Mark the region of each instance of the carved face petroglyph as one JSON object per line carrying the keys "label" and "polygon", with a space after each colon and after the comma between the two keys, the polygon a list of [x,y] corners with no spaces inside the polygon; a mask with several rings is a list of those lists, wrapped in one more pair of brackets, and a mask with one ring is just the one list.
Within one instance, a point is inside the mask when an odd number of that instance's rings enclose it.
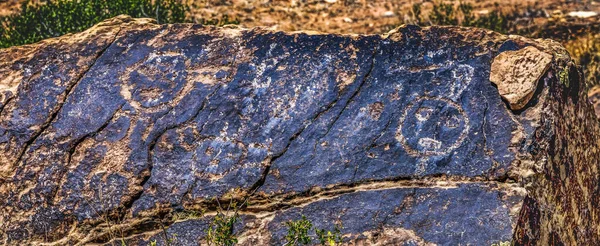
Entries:
{"label": "carved face petroglyph", "polygon": [[431,97],[420,97],[406,108],[400,120],[400,124],[397,131],[396,138],[410,155],[417,156],[436,156],[448,154],[459,146],[465,139],[469,127],[468,118],[461,106],[447,99]]}

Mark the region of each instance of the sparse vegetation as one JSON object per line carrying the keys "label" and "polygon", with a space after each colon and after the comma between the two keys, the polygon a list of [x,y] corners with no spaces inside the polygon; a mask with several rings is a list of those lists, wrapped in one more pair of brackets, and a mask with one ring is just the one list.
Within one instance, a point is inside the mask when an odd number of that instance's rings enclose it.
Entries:
{"label": "sparse vegetation", "polygon": [[584,71],[585,78],[587,89],[588,89],[596,85],[600,84],[600,35],[596,34],[597,35],[588,34],[588,35],[569,41],[564,44],[566,48],[569,52],[573,59],[577,64],[581,66]]}
{"label": "sparse vegetation", "polygon": [[[510,14],[505,14],[499,10],[499,6],[496,3],[496,10],[491,11],[485,15],[475,15],[473,12],[473,6],[466,3],[461,3],[457,4],[440,2],[433,5],[432,10],[428,16],[422,16],[421,4],[413,4],[411,16],[414,20],[414,24],[425,26],[430,25],[456,25],[485,28],[507,34],[516,34],[534,38],[547,37],[543,30],[547,26],[538,26],[532,30],[516,23],[521,15],[517,9]],[[568,40],[562,39],[561,41],[562,36],[552,37],[562,42],[576,63],[581,66],[584,71],[586,84],[586,90],[596,85],[600,84],[600,34],[588,34],[584,36],[573,38],[569,36]],[[558,74],[560,80],[566,85],[568,85],[568,71],[562,71]],[[536,9],[529,9],[524,10],[527,15],[535,16],[540,14]]]}
{"label": "sparse vegetation", "polygon": [[236,244],[238,241],[233,232],[234,226],[238,219],[237,214],[232,215],[228,215],[223,213],[218,213],[214,218],[212,222],[207,231],[207,241],[209,245],[221,245],[228,246]]}
{"label": "sparse vegetation", "polygon": [[174,212],[172,215],[172,220],[175,221],[184,220],[188,220],[199,219],[203,217],[204,212],[202,210],[202,212],[190,210],[184,210],[186,211]]}
{"label": "sparse vegetation", "polygon": [[336,245],[340,243],[341,243],[342,239],[341,232],[341,228],[339,225],[335,225],[334,231],[327,231],[323,229],[315,229],[318,239],[321,245],[335,246]]}
{"label": "sparse vegetation", "polygon": [[196,19],[195,21],[204,25],[211,25],[220,26],[227,25],[231,24],[236,25],[240,24],[240,20],[231,18],[227,15],[225,15],[221,18],[217,19]]}
{"label": "sparse vegetation", "polygon": [[309,231],[311,230],[313,226],[311,222],[303,215],[301,219],[296,221],[289,221],[285,223],[288,228],[288,232],[285,238],[287,242],[286,245],[306,245],[310,243],[311,239],[309,235]]}
{"label": "sparse vegetation", "polygon": [[[415,24],[422,25],[455,25],[484,28],[504,33],[516,30],[516,24],[510,21],[510,19],[515,19],[515,16],[511,16],[504,14],[498,10],[498,5],[496,9],[484,15],[476,16],[473,12],[473,5],[466,3],[461,3],[457,4],[440,2],[433,5],[431,13],[427,16],[421,16],[421,3],[413,4],[412,9],[412,15],[415,21]],[[430,21],[423,21],[427,19]]]}
{"label": "sparse vegetation", "polygon": [[[234,233],[234,227],[235,223],[239,220],[239,208],[235,202],[231,201],[228,207],[224,212],[219,202],[219,206],[217,214],[214,216],[212,221],[209,227],[206,232],[207,233],[206,240],[208,245],[229,246],[235,245],[239,241]],[[218,199],[215,200],[218,202]]]}
{"label": "sparse vegetation", "polygon": [[[288,232],[285,237],[286,243],[285,245],[307,245],[312,243],[315,238],[321,245],[335,246],[342,242],[341,230],[341,226],[336,225],[334,231],[328,231],[324,229],[315,228],[312,223],[303,214],[300,220],[290,221],[285,222],[285,224],[288,228]],[[310,233],[314,230],[314,234]]]}
{"label": "sparse vegetation", "polygon": [[52,0],[34,4],[31,0],[27,0],[22,4],[20,12],[13,15],[0,18],[0,47],[7,47],[37,42],[43,39],[60,36],[69,33],[80,32],[103,20],[119,15],[126,14],[135,17],[155,18],[159,23],[172,23],[185,22],[188,8],[181,0]]}
{"label": "sparse vegetation", "polygon": [[[82,197],[86,203],[98,218],[106,224],[108,228],[107,235],[111,242],[111,245],[114,245],[114,242],[119,242],[121,246],[126,246],[124,237],[124,233],[120,224],[122,223],[118,218],[116,221],[112,218],[110,214],[105,208],[108,207],[105,203],[106,199],[104,197],[102,188],[98,187],[97,191],[98,197],[98,202],[95,203],[90,201],[86,198]],[[101,210],[96,209],[95,204],[98,204],[102,207],[98,208]]]}

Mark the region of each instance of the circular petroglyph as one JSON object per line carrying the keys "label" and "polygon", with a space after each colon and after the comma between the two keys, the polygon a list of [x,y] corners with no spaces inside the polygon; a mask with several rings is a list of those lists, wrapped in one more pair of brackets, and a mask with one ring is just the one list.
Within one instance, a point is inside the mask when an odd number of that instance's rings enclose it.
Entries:
{"label": "circular petroglyph", "polygon": [[417,156],[436,156],[448,154],[459,146],[464,141],[469,129],[469,120],[461,106],[448,99],[433,97],[420,97],[406,108],[401,117],[399,126],[396,134],[396,138],[410,155]]}
{"label": "circular petroglyph", "polygon": [[127,90],[121,93],[128,99],[131,99],[144,108],[152,108],[167,103],[172,102],[186,84],[185,63],[184,57],[180,54],[174,53],[152,53],[145,60],[135,65],[129,69],[124,79],[127,84],[123,89]]}

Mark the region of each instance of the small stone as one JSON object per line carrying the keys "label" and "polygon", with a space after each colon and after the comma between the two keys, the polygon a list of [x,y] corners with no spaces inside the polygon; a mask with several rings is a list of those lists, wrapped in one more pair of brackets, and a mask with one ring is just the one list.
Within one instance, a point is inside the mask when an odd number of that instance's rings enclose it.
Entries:
{"label": "small stone", "polygon": [[387,11],[383,13],[383,17],[391,17],[395,16],[395,13],[392,11]]}

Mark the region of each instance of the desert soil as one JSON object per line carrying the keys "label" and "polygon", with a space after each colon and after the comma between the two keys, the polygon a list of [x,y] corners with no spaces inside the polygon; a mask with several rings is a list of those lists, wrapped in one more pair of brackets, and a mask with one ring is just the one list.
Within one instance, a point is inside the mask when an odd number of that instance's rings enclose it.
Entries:
{"label": "desert soil", "polygon": [[[192,17],[197,21],[202,20],[227,19],[240,21],[240,26],[246,27],[267,26],[278,30],[291,31],[308,30],[331,33],[348,33],[367,34],[384,33],[404,23],[410,24],[415,22],[412,12],[413,4],[421,3],[423,16],[427,16],[433,5],[442,1],[402,0],[261,0],[186,0],[190,4]],[[530,0],[506,0],[502,1],[480,0],[464,0],[465,3],[471,3],[474,7],[475,14],[483,15],[490,11],[499,10],[505,13],[522,13],[535,11],[534,23],[540,24],[558,16],[563,21],[596,22],[598,17],[573,20],[563,18],[575,11],[586,11],[582,13],[600,13],[600,3],[593,1],[571,1],[549,0],[540,1]],[[0,0],[0,16],[8,15],[18,10],[23,0]],[[445,1],[445,3],[453,3],[458,4],[459,1]]]}

